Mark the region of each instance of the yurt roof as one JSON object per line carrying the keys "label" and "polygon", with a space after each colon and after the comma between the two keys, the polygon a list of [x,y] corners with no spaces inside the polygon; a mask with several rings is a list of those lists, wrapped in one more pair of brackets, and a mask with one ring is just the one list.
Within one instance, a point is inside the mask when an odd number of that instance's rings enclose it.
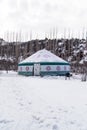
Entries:
{"label": "yurt roof", "polygon": [[35,63],[42,62],[57,62],[64,63],[68,63],[68,62],[57,56],[49,51],[45,49],[41,50],[40,50],[32,55],[21,62],[20,63],[20,64],[25,63],[32,63],[37,62]]}

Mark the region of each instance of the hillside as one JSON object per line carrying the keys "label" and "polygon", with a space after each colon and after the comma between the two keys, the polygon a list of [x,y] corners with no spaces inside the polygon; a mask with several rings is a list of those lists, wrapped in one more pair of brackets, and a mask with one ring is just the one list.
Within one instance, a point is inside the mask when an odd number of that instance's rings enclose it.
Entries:
{"label": "hillside", "polygon": [[75,71],[75,69],[80,71],[79,66],[80,68],[83,63],[85,65],[86,60],[87,62],[87,41],[84,39],[73,39],[75,38],[69,39],[48,39],[46,38],[42,40],[38,40],[38,39],[25,42],[7,42],[3,40],[0,40],[0,69],[11,70],[17,70],[17,64],[21,61],[29,56],[30,56],[39,50],[43,49],[44,48],[50,51],[60,57],[66,60],[67,61],[69,61],[73,69],[71,70]]}

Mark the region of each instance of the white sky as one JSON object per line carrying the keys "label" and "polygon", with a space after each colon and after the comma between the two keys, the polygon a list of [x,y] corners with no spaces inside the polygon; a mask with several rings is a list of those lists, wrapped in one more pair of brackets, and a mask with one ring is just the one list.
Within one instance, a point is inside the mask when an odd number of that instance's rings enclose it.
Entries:
{"label": "white sky", "polygon": [[6,33],[8,32],[12,33],[13,32],[21,32],[26,35],[24,37],[30,38],[30,32],[32,32],[32,37],[39,38],[41,38],[47,36],[52,37],[53,35],[53,31],[54,29],[57,30],[57,34],[58,33],[62,32],[62,37],[64,34],[64,30],[66,30],[65,33],[65,35],[70,35],[68,34],[70,30],[70,34],[75,36],[75,35],[80,37],[80,34],[81,36],[83,31],[85,32],[87,28],[87,7],[86,0],[0,0],[0,30],[1,38],[3,35],[5,39],[6,37]]}

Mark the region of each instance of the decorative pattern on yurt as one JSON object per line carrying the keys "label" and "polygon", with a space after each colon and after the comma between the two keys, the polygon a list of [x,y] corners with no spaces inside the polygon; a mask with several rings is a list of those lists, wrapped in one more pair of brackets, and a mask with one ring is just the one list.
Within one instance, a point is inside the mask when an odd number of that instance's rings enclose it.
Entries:
{"label": "decorative pattern on yurt", "polygon": [[66,61],[59,57],[55,55],[49,51],[45,49],[39,51],[27,58],[23,61],[18,64],[18,73],[24,75],[36,76],[41,75],[41,76],[48,75],[67,75],[65,74],[70,72],[70,64]]}

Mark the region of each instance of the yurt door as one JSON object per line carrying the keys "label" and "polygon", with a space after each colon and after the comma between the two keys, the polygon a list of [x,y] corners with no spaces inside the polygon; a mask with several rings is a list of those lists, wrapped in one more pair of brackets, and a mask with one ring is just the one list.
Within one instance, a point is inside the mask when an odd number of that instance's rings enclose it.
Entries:
{"label": "yurt door", "polygon": [[40,64],[34,64],[34,76],[39,76],[40,74]]}

